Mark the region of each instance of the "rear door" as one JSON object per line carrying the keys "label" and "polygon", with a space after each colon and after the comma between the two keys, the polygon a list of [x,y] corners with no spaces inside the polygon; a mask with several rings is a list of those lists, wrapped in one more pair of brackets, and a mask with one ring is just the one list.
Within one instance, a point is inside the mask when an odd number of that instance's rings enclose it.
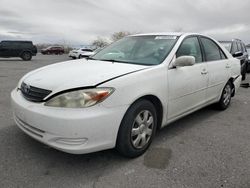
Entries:
{"label": "rear door", "polygon": [[230,70],[231,65],[224,53],[218,45],[212,40],[208,38],[204,37],[200,37],[200,39],[202,46],[207,66],[208,75],[209,77],[208,82],[208,86],[206,94],[206,101],[209,102],[213,101],[219,97],[220,97],[223,88],[228,80],[229,80]]}
{"label": "rear door", "polygon": [[184,39],[177,52],[175,57],[186,56],[194,56],[196,63],[191,66],[178,67],[169,69],[168,74],[169,86],[168,91],[169,89],[168,117],[169,121],[173,120],[181,116],[190,111],[194,110],[206,102],[205,101],[206,92],[208,81],[208,77],[206,63],[203,62],[203,59],[200,44],[197,36],[192,36]]}

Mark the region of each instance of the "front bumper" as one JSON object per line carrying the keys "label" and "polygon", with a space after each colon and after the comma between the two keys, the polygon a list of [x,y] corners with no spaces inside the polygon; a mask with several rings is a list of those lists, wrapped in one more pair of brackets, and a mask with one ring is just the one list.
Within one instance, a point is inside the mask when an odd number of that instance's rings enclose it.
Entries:
{"label": "front bumper", "polygon": [[115,147],[118,130],[122,119],[128,107],[129,106],[123,106],[112,108],[107,108],[100,104],[87,108],[77,109],[57,108],[44,106],[43,103],[36,103],[30,102],[23,98],[21,92],[14,89],[11,94],[11,101],[14,115],[14,119],[18,127],[24,132],[35,139],[54,148],[68,153],[79,154],[94,152]]}

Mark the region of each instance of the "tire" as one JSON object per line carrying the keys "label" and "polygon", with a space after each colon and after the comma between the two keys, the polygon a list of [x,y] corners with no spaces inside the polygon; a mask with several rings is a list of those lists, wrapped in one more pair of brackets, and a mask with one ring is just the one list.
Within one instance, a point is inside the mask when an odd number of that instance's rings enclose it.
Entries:
{"label": "tire", "polygon": [[245,80],[246,78],[246,73],[245,71],[243,75],[242,73],[242,80]]}
{"label": "tire", "polygon": [[224,110],[228,108],[230,104],[231,100],[232,92],[232,87],[233,89],[231,82],[227,82],[227,83],[223,89],[220,99],[220,100],[216,105],[219,110]]}
{"label": "tire", "polygon": [[157,123],[157,119],[156,110],[153,104],[146,100],[139,100],[132,105],[125,114],[120,126],[119,130],[116,144],[116,148],[120,154],[126,157],[133,158],[141,155],[147,150],[151,143],[154,137],[156,131]]}
{"label": "tire", "polygon": [[82,57],[81,53],[78,58],[79,59],[83,58]]}
{"label": "tire", "polygon": [[21,56],[21,58],[25,61],[30,61],[32,58],[32,54],[29,52],[23,52]]}
{"label": "tire", "polygon": [[245,64],[242,76],[242,80],[245,80],[246,79],[247,69],[247,62],[245,62]]}

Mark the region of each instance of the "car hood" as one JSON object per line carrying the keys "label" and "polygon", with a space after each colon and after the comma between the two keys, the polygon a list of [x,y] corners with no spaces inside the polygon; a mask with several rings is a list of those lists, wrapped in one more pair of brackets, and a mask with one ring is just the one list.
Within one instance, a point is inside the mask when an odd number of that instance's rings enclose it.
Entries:
{"label": "car hood", "polygon": [[101,83],[117,77],[147,68],[148,66],[119,63],[105,61],[89,60],[82,59],[78,60],[73,60],[61,63],[58,63],[40,68],[29,73],[20,81],[19,86],[23,82],[34,87],[46,89],[54,91],[53,93],[68,89],[80,87],[84,87],[95,86]]}

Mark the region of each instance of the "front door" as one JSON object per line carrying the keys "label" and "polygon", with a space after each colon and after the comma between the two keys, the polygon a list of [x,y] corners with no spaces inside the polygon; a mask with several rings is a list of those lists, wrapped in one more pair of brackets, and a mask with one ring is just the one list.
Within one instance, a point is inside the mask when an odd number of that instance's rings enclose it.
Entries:
{"label": "front door", "polygon": [[168,92],[169,90],[168,117],[169,121],[176,119],[180,116],[185,114],[192,110],[194,110],[198,107],[205,103],[206,91],[208,82],[208,78],[207,65],[203,61],[200,44],[197,37],[196,36],[190,37],[184,39],[178,50],[176,54],[176,58],[182,56],[191,56],[195,57],[195,64],[191,66],[177,67],[170,68],[168,71],[168,81],[169,85]]}

